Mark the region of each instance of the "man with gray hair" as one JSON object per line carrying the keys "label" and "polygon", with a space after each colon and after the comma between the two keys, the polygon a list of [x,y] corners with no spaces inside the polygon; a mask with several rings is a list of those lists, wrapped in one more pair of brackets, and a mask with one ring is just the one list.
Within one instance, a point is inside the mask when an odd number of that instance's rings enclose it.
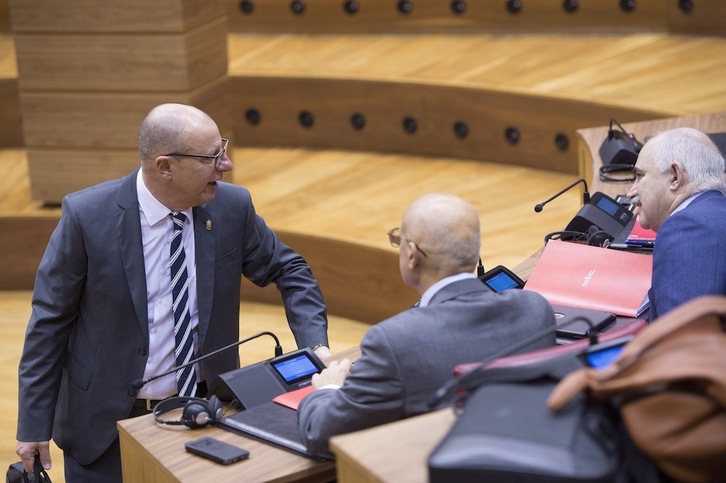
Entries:
{"label": "man with gray hair", "polygon": [[653,268],[651,288],[648,293],[650,308],[649,319],[653,320],[689,300],[704,295],[726,295],[726,185],[724,181],[725,162],[722,154],[706,134],[693,128],[676,128],[661,133],[648,140],[639,154],[635,167],[635,181],[628,194],[634,205],[641,225],[657,232],[653,257]]}
{"label": "man with gray hair", "polygon": [[400,227],[388,231],[390,243],[399,249],[399,268],[403,282],[421,295],[417,305],[370,328],[361,342],[361,355],[353,368],[350,361],[333,362],[321,373],[313,376],[314,391],[301,402],[298,412],[300,430],[309,450],[315,453],[326,453],[330,436],[368,428],[430,411],[429,403],[438,388],[451,379],[454,367],[458,364],[486,360],[504,352],[523,352],[555,345],[555,321],[552,308],[541,295],[530,291],[512,290],[501,293],[494,293],[474,275],[480,252],[480,219],[471,204],[456,196],[444,194],[428,194],[414,201],[404,213]]}

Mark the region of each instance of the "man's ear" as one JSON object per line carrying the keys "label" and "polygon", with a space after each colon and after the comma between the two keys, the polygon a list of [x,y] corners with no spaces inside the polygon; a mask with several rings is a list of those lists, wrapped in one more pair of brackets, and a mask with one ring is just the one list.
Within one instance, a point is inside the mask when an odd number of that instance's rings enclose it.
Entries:
{"label": "man's ear", "polygon": [[171,168],[170,157],[166,156],[160,156],[155,159],[155,168],[160,175],[165,176],[171,176]]}
{"label": "man's ear", "polygon": [[677,162],[671,163],[670,169],[671,177],[670,190],[675,192],[687,185],[689,181],[687,172],[684,169],[681,163]]}
{"label": "man's ear", "polygon": [[414,248],[410,246],[412,242],[405,241],[405,243],[409,244],[408,248],[408,252],[407,263],[410,270],[414,270],[420,263],[420,255],[419,251]]}

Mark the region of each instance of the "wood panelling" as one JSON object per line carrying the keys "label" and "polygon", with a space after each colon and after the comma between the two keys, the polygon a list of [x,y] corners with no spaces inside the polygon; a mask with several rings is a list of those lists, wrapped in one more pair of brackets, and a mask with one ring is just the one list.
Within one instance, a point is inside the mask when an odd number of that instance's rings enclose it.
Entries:
{"label": "wood panelling", "polygon": [[10,31],[10,26],[8,6],[8,0],[0,0],[0,33],[5,33]]}
{"label": "wood panelling", "polygon": [[54,34],[16,33],[15,38],[20,85],[22,90],[119,91],[188,91],[199,87],[226,74],[227,67],[226,44],[226,19],[220,18],[185,33],[161,35],[155,34],[122,34],[96,35],[92,33],[60,35]]}
{"label": "wood panelling", "polygon": [[[624,10],[619,0],[590,0],[577,2],[577,7],[570,12],[561,0],[522,1],[520,10],[514,13],[507,8],[509,2],[465,0],[453,1],[429,0],[409,0],[404,14],[399,7],[400,2],[392,0],[371,0],[352,2],[337,0],[292,1],[288,0],[226,0],[231,31],[251,33],[482,33],[577,33],[586,34],[597,33],[667,32],[722,36],[726,35],[726,4],[721,0],[696,0],[680,2],[676,0],[636,0],[633,10]],[[346,8],[347,3],[356,3],[358,8],[354,12]]]}
{"label": "wood panelling", "polygon": [[61,2],[50,0],[0,0],[3,4],[9,2],[14,32],[96,32],[100,33],[117,32],[140,32],[177,33],[197,27],[217,18],[225,16],[225,0],[186,0],[182,3],[178,0],[126,0],[122,2],[99,2],[95,0],[65,0]]}
{"label": "wood panelling", "polygon": [[726,36],[726,3],[722,0],[683,0],[681,1],[671,1],[667,2],[667,6],[669,23],[669,31],[676,33],[686,33],[696,35],[709,35]]}
{"label": "wood panelling", "polygon": [[0,77],[0,118],[0,147],[20,147],[24,145],[21,121],[17,80],[13,78],[6,78]]}
{"label": "wood panelling", "polygon": [[228,77],[222,77],[200,89],[188,92],[109,92],[87,91],[82,92],[28,91],[21,93],[21,104],[23,112],[23,124],[27,145],[34,148],[66,147],[85,148],[135,149],[140,125],[149,110],[159,104],[167,102],[180,102],[194,105],[208,113],[216,120],[221,130],[230,135],[229,82]]}
{"label": "wood panelling", "polygon": [[[358,8],[355,13],[345,9],[346,2],[339,0],[292,1],[288,0],[252,0],[246,2],[227,0],[230,29],[240,32],[358,33],[467,32],[588,32],[597,31],[620,32],[665,30],[667,26],[667,0],[638,0],[635,10],[625,12],[617,0],[582,0],[574,12],[565,11],[562,0],[522,1],[522,9],[513,14],[507,7],[508,2],[467,0],[458,2],[435,0],[409,0],[403,12],[399,7],[401,2],[390,0],[357,1]],[[247,14],[242,8],[242,4],[254,6]]]}
{"label": "wood panelling", "polygon": [[111,4],[80,0],[59,3],[40,0],[36,2],[11,1],[11,19],[15,36],[24,137],[28,153],[33,197],[49,204],[58,203],[64,195],[83,187],[128,172],[130,163],[136,164],[138,157],[128,151],[135,150],[140,122],[151,108],[163,102],[180,102],[192,104],[210,113],[217,121],[222,132],[231,137],[227,92],[227,32],[226,13],[219,2],[207,2],[200,0],[162,0],[158,2],[129,2]]}
{"label": "wood panelling", "polygon": [[[659,117],[658,113],[643,110],[602,106],[591,103],[482,89],[411,82],[386,82],[312,78],[266,77],[233,77],[232,95],[234,110],[238,114],[235,132],[240,145],[327,148],[376,151],[487,160],[494,162],[534,167],[568,173],[576,173],[575,131],[578,127],[598,125],[613,116],[632,121]],[[260,123],[254,124],[243,120],[250,109],[260,115]],[[365,116],[365,126],[357,130],[351,121],[354,115]],[[517,129],[518,135],[516,142],[507,141],[507,129]],[[312,116],[313,123],[307,126],[300,121],[305,112]],[[417,124],[414,131],[406,131],[406,119]],[[564,136],[564,144],[558,147],[557,136]],[[457,127],[464,130],[461,136],[457,135]]]}

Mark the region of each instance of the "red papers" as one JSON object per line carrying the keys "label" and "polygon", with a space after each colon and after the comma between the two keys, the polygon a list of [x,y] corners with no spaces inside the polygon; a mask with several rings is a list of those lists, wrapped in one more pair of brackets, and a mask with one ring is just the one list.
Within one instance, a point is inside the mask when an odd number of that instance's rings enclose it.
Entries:
{"label": "red papers", "polygon": [[625,242],[626,244],[635,245],[651,245],[655,242],[656,236],[656,232],[652,230],[643,228],[640,224],[638,218],[636,218],[634,225],[632,229]]}
{"label": "red papers", "polygon": [[652,256],[647,254],[632,253],[575,243],[553,240],[548,243],[524,288],[540,293],[552,304],[609,311],[622,316],[635,317],[638,310],[651,284]]}
{"label": "red papers", "polygon": [[272,399],[274,402],[294,410],[297,410],[299,405],[303,398],[314,391],[314,386],[311,384],[307,386],[293,391],[292,391],[281,394]]}

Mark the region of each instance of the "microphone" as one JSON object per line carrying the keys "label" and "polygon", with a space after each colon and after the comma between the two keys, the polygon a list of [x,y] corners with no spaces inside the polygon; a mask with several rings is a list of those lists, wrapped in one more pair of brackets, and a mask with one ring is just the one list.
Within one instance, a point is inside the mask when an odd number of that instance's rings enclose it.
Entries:
{"label": "microphone", "polygon": [[477,277],[481,277],[485,274],[485,270],[483,265],[481,257],[479,257],[477,268]]}
{"label": "microphone", "polygon": [[140,390],[145,385],[155,380],[173,373],[230,349],[238,346],[244,343],[265,335],[271,336],[275,341],[276,345],[274,349],[275,353],[275,358],[283,354],[279,339],[271,332],[267,331],[263,331],[241,340],[235,342],[229,345],[216,350],[210,353],[190,361],[180,366],[175,367],[171,370],[151,377],[147,379],[137,379],[131,384],[131,388],[136,391]]}
{"label": "microphone", "polygon": [[543,202],[538,204],[534,206],[534,211],[538,213],[542,211],[544,205],[548,203],[561,195],[572,188],[579,183],[583,183],[585,188],[583,196],[583,204],[585,205],[590,202],[590,196],[586,182],[582,177],[576,181],[547,200]]}

